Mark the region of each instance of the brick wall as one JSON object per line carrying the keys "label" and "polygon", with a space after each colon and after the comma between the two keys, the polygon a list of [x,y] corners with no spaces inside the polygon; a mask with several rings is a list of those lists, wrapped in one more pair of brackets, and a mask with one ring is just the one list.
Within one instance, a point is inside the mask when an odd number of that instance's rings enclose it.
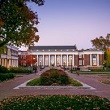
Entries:
{"label": "brick wall", "polygon": [[99,65],[103,65],[104,57],[104,55],[100,54],[99,57]]}
{"label": "brick wall", "polygon": [[84,54],[84,66],[90,65],[90,54]]}
{"label": "brick wall", "polygon": [[78,66],[78,55],[74,55],[74,66]]}

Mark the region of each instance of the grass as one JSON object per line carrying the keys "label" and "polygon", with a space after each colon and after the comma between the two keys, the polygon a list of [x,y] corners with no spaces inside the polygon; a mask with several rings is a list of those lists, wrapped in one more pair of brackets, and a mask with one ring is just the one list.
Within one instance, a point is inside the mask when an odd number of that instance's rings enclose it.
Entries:
{"label": "grass", "polygon": [[70,85],[75,86],[82,86],[82,84],[78,81],[72,78],[70,78],[69,77]]}
{"label": "grass", "polygon": [[32,80],[27,83],[27,86],[39,86],[40,84],[40,78],[36,78]]}

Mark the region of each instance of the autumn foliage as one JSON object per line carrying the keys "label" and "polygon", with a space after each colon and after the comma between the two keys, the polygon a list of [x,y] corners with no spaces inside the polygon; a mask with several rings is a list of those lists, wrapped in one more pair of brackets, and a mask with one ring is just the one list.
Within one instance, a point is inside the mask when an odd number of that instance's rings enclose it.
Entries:
{"label": "autumn foliage", "polygon": [[19,55],[19,65],[22,66],[28,66],[35,65],[37,61],[36,56],[37,55]]}

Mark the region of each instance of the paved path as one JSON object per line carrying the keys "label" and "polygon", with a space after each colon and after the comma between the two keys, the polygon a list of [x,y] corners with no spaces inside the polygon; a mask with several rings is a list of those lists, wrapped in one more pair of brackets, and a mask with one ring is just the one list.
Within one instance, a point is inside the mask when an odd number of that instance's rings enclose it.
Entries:
{"label": "paved path", "polygon": [[[68,95],[72,95],[77,94],[77,95],[81,94],[90,95],[96,95],[108,98],[109,100],[110,98],[110,85],[104,84],[98,81],[96,77],[95,78],[90,76],[91,77],[87,77],[87,75],[81,75],[77,76],[76,74],[72,74],[68,72],[67,72],[70,77],[74,77],[76,79],[93,87],[94,89],[95,87],[95,90],[80,88],[68,88],[70,89],[60,88],[55,89],[49,88],[28,88],[12,89],[27,81],[36,77],[40,77],[38,76],[40,75],[42,71],[40,71],[36,74],[26,75],[21,75],[11,80],[3,82],[0,83],[0,100],[1,100],[6,97],[21,95],[53,95],[57,94]],[[98,75],[93,75],[95,76],[97,76]]]}

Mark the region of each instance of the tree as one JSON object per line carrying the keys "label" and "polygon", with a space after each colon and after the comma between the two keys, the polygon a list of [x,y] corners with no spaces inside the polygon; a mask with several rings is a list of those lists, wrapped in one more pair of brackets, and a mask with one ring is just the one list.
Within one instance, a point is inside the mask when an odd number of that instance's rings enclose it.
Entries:
{"label": "tree", "polygon": [[109,66],[110,68],[110,62],[109,64],[110,59],[108,58],[110,58],[110,54],[109,54],[108,50],[110,47],[110,34],[106,34],[108,35],[104,38],[103,36],[98,37],[100,38],[96,38],[92,40],[91,41],[93,46],[97,49],[103,50],[104,52],[104,66],[107,67]]}
{"label": "tree", "polygon": [[96,49],[105,50],[109,47],[110,47],[110,34],[106,34],[108,35],[104,38],[103,36],[98,37],[100,38],[96,38],[92,40],[91,39],[92,44]]}
{"label": "tree", "polygon": [[107,49],[106,54],[107,52],[106,58],[107,56],[106,61],[107,62],[105,62],[107,67],[110,68],[110,49]]}
{"label": "tree", "polygon": [[7,44],[16,45],[16,46],[27,45],[25,46],[29,45],[33,45],[35,43],[33,42],[38,42],[39,38],[39,36],[35,33],[38,32],[38,28],[37,30],[36,26],[39,22],[38,21],[38,16],[36,12],[35,13],[30,9],[27,7],[26,3],[30,1],[35,3],[39,5],[40,6],[44,4],[44,0],[1,0],[0,3],[0,47],[2,47]]}
{"label": "tree", "polygon": [[26,64],[30,66],[33,65],[35,65],[36,61],[37,63],[36,55],[27,55],[26,60]]}

